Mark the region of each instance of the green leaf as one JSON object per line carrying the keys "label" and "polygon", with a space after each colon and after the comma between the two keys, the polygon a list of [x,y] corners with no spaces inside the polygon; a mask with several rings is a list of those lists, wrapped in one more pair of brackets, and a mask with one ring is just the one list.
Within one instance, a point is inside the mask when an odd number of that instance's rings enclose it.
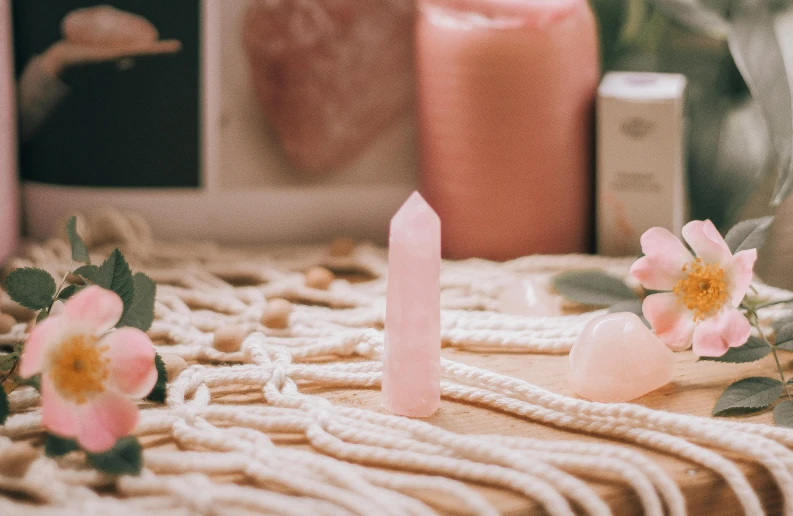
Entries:
{"label": "green leaf", "polygon": [[732,3],[731,18],[731,29],[728,35],[728,45],[734,60],[753,97],[760,105],[768,127],[777,160],[778,175],[773,200],[773,205],[778,205],[793,189],[793,106],[791,86],[788,70],[793,64],[786,61],[776,29],[777,16],[767,2],[750,2],[741,1]]}
{"label": "green leaf", "polygon": [[[0,354],[0,372],[6,372],[12,369],[19,359],[19,351],[15,351],[11,353],[4,353]],[[0,390],[3,388],[0,384]]]}
{"label": "green leaf", "polygon": [[49,310],[47,309],[43,309],[41,310],[40,310],[36,317],[36,323],[38,323],[46,319],[49,315]]}
{"label": "green leaf", "polygon": [[635,300],[639,298],[622,280],[597,270],[585,270],[583,271],[572,271],[561,273],[553,278],[553,285],[560,294],[570,300],[582,304],[593,306],[610,306],[621,302]]}
{"label": "green leaf", "polygon": [[73,284],[69,285],[62,289],[58,296],[58,300],[66,300],[70,298],[78,292],[84,288],[84,285],[79,285]]}
{"label": "green leaf", "polygon": [[76,440],[67,438],[63,438],[53,434],[48,434],[45,444],[45,455],[49,457],[59,457],[80,449],[80,447]]}
{"label": "green leaf", "polygon": [[777,332],[775,340],[775,348],[789,351],[793,351],[793,321],[788,322]]}
{"label": "green leaf", "polygon": [[156,283],[143,273],[139,272],[133,275],[134,297],[116,327],[131,326],[146,331],[150,328],[154,319],[154,307],[156,292]]}
{"label": "green leaf", "polygon": [[729,348],[725,354],[719,357],[701,357],[699,361],[712,361],[726,363],[745,363],[757,361],[767,356],[771,351],[770,346],[763,340],[754,336],[750,336],[747,342],[741,346]]}
{"label": "green leaf", "polygon": [[779,403],[773,408],[773,418],[776,425],[783,427],[793,428],[793,401],[787,400]]}
{"label": "green leaf", "polygon": [[12,299],[21,305],[32,310],[37,310],[48,308],[51,304],[56,291],[56,285],[54,280],[50,274],[42,269],[34,268],[21,268],[10,273],[5,282],[5,286],[6,290]]}
{"label": "green leaf", "polygon": [[34,387],[38,392],[41,392],[41,376],[42,375],[38,374],[26,379],[23,379],[21,385],[26,385]]}
{"label": "green leaf", "polygon": [[6,421],[9,414],[9,404],[7,394],[4,388],[0,384],[0,425],[5,424]]}
{"label": "green leaf", "polygon": [[66,228],[67,235],[71,245],[72,253],[72,259],[77,262],[91,264],[88,250],[83,240],[78,233],[76,229],[76,217],[73,216],[67,221]]}
{"label": "green leaf", "polygon": [[166,395],[167,375],[164,362],[159,354],[155,354],[155,364],[157,371],[157,380],[153,389],[145,399],[157,403],[165,403]]}
{"label": "green leaf", "polygon": [[732,227],[727,233],[725,237],[725,241],[733,254],[745,250],[762,248],[765,243],[768,232],[774,219],[772,216],[741,221]]}
{"label": "green leaf", "polygon": [[82,266],[73,272],[92,283],[114,292],[120,296],[124,305],[124,315],[129,310],[134,296],[134,282],[132,274],[128,264],[120,251],[116,248],[100,266],[90,265]]}
{"label": "green leaf", "polygon": [[142,465],[142,451],[141,446],[137,439],[133,436],[129,436],[124,438],[119,439],[109,451],[101,453],[86,453],[89,463],[99,470],[107,473],[119,475],[139,475]]}
{"label": "green leaf", "polygon": [[767,407],[779,398],[783,390],[783,384],[778,380],[765,377],[750,377],[738,381],[732,384],[722,393],[713,410],[713,416],[730,415],[733,410],[752,409],[761,409]]}

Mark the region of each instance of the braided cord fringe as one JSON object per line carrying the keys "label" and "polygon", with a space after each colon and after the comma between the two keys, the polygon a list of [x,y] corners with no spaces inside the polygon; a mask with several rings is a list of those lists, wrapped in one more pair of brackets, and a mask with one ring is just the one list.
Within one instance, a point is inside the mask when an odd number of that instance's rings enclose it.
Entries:
{"label": "braided cord fringe", "polygon": [[[695,463],[721,476],[747,515],[764,514],[759,497],[734,461],[739,456],[763,465],[783,495],[785,514],[793,513],[793,430],[674,414],[630,404],[599,404],[556,394],[521,380],[449,360],[443,360],[442,397],[502,412],[529,421],[639,445],[568,440],[558,441],[496,435],[463,435],[424,422],[332,403],[303,389],[304,385],[339,388],[378,388],[381,382],[386,263],[384,250],[362,244],[348,257],[330,257],[324,247],[233,249],[206,243],[156,243],[141,217],[105,210],[77,223],[97,259],[118,245],[136,270],[143,270],[159,283],[154,323],[149,333],[162,351],[196,362],[170,383],[165,407],[145,407],[136,432],[146,445],[143,475],[115,479],[82,467],[77,457],[39,458],[23,478],[0,477],[0,491],[25,494],[34,504],[0,496],[0,514],[207,514],[428,515],[449,506],[466,507],[470,514],[495,515],[499,510],[469,483],[486,484],[530,498],[550,515],[610,515],[608,503],[583,479],[599,479],[628,487],[647,516],[683,516],[687,507],[680,488],[666,471],[645,454],[643,447]],[[443,264],[442,282],[442,345],[473,351],[566,354],[587,321],[603,312],[532,318],[499,312],[498,295],[505,286],[524,278],[544,278],[564,270],[596,268],[625,277],[631,260],[584,256],[532,256],[501,264],[477,260]],[[38,393],[31,388],[20,388],[10,395],[12,415],[0,430],[0,453],[14,441],[41,433]],[[67,242],[57,239],[29,247],[12,265],[42,267],[58,277],[66,273],[72,261]],[[372,277],[362,284],[336,280],[327,291],[306,287],[302,271],[317,264]],[[295,303],[288,330],[271,330],[258,323],[269,297],[284,297]],[[213,331],[230,324],[245,326],[249,333],[239,352],[223,353],[212,348]],[[787,298],[790,293],[757,284],[760,294],[772,300]],[[230,393],[259,396],[259,403],[224,399]],[[25,328],[20,323],[3,342],[25,339]],[[764,312],[764,323],[785,313],[783,307],[774,307]],[[113,485],[116,497],[105,493]]]}

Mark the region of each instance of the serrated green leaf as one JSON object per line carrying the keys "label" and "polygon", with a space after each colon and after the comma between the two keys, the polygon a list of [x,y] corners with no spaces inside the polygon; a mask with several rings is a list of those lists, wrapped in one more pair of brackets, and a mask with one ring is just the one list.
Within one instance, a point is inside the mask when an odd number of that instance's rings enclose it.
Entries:
{"label": "serrated green leaf", "polygon": [[132,301],[116,327],[122,327],[127,326],[136,328],[146,331],[150,328],[154,319],[154,306],[156,294],[156,283],[143,273],[139,272],[133,275],[134,294]]}
{"label": "serrated green leaf", "polygon": [[747,363],[757,361],[767,356],[771,351],[770,346],[763,340],[751,335],[747,342],[743,346],[729,348],[725,354],[719,357],[701,357],[699,361],[712,361],[726,363]]}
{"label": "serrated green leaf", "polygon": [[5,282],[5,287],[7,292],[12,299],[21,305],[32,310],[37,310],[48,308],[56,291],[56,285],[54,280],[50,274],[42,269],[34,268],[21,268],[10,273]]}
{"label": "serrated green leaf", "polygon": [[787,400],[779,403],[773,408],[773,418],[776,425],[783,427],[793,428],[793,401]]}
{"label": "serrated green leaf", "polygon": [[7,394],[4,388],[0,384],[0,425],[5,424],[9,413],[9,404]]}
{"label": "serrated green leaf", "polygon": [[157,403],[165,403],[166,396],[167,374],[164,362],[159,354],[155,354],[155,364],[157,371],[157,380],[153,389],[145,399]]}
{"label": "serrated green leaf", "polygon": [[70,242],[72,253],[72,259],[77,262],[91,264],[88,250],[83,240],[76,230],[76,217],[73,216],[67,221],[66,228],[67,235]]}
{"label": "serrated green leaf", "polygon": [[119,439],[109,451],[101,453],[85,453],[90,464],[99,470],[107,473],[119,475],[139,475],[142,465],[142,450],[140,444],[136,438],[132,436]]}
{"label": "serrated green leaf", "polygon": [[131,271],[127,262],[119,250],[115,249],[99,267],[92,265],[83,266],[74,271],[75,274],[80,276],[92,283],[114,292],[120,296],[123,302],[124,308],[124,315],[129,310],[134,296],[134,281]]}
{"label": "serrated green leaf", "polygon": [[727,387],[718,400],[713,410],[713,416],[728,415],[732,410],[755,409],[761,409],[767,407],[779,398],[784,388],[782,383],[778,380],[765,377],[749,377],[738,381]]}
{"label": "serrated green leaf", "polygon": [[45,444],[45,455],[49,457],[59,457],[80,449],[80,447],[76,440],[65,438],[52,434],[48,434]]}
{"label": "serrated green leaf", "polygon": [[581,271],[572,271],[561,273],[553,278],[553,286],[562,296],[572,301],[585,305],[606,307],[626,301],[638,300],[638,296],[622,280],[597,270],[585,270]]}
{"label": "serrated green leaf", "polygon": [[793,351],[793,320],[784,324],[777,332],[775,340],[775,348],[789,351]]}
{"label": "serrated green leaf", "polygon": [[0,371],[4,372],[9,371],[14,367],[19,359],[19,351],[15,351],[11,353],[4,353],[0,354]]}
{"label": "serrated green leaf", "polygon": [[730,249],[733,254],[748,249],[761,249],[765,243],[768,232],[775,217],[768,216],[755,219],[745,220],[738,223],[731,228],[727,233],[724,238]]}
{"label": "serrated green leaf", "polygon": [[73,284],[69,285],[62,289],[58,296],[58,300],[66,300],[70,298],[81,290],[86,286]]}

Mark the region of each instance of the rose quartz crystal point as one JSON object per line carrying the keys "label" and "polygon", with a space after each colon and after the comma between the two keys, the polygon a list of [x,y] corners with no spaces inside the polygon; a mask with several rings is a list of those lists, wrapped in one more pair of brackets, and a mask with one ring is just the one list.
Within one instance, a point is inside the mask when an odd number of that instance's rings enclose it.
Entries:
{"label": "rose quartz crystal point", "polygon": [[394,414],[412,417],[428,417],[436,411],[440,402],[440,229],[440,218],[418,193],[414,192],[391,220],[390,231],[382,395],[383,406]]}
{"label": "rose quartz crystal point", "polygon": [[583,398],[601,402],[624,402],[640,397],[669,383],[673,377],[675,362],[674,353],[666,346],[645,326],[637,315],[630,313],[615,313],[598,317],[589,322],[580,334],[569,355],[569,383],[572,390]]}
{"label": "rose quartz crystal point", "polygon": [[362,1],[358,0],[253,0],[244,21],[244,42],[249,58],[256,95],[290,162],[302,172],[319,175],[341,165],[358,154],[410,107],[414,98],[413,29],[415,14],[415,0]]}

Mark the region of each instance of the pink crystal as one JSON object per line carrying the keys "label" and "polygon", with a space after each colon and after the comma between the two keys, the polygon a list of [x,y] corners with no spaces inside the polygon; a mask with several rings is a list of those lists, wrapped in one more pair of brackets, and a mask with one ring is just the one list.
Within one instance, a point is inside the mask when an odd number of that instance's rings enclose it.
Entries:
{"label": "pink crystal", "polygon": [[533,279],[526,279],[512,282],[505,286],[498,297],[499,308],[505,313],[529,316],[557,316],[561,314],[561,298],[551,295],[548,290],[547,282]]}
{"label": "pink crystal", "polygon": [[657,338],[642,322],[638,316],[632,313],[614,313],[597,317],[588,323],[580,334],[569,355],[569,384],[573,391],[586,399],[603,402],[619,402],[628,401],[642,396],[669,383],[673,377],[675,362],[674,353]]}
{"label": "pink crystal", "polygon": [[362,1],[358,0],[255,0],[247,12],[244,28],[244,41],[250,61],[255,90],[265,115],[275,131],[287,156],[294,165],[303,171],[319,173],[340,165],[357,154],[405,111],[414,97],[413,28],[415,13],[415,0]]}
{"label": "pink crystal", "polygon": [[388,277],[382,393],[383,406],[394,414],[413,417],[428,417],[436,411],[440,402],[440,219],[419,193],[414,192],[391,220],[389,246]]}

